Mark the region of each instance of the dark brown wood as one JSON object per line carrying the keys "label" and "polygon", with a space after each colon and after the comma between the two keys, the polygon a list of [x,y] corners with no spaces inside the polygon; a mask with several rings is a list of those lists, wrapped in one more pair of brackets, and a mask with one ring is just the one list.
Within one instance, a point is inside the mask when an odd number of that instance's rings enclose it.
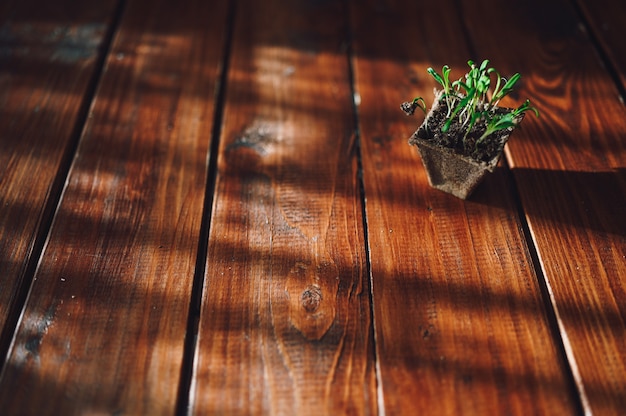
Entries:
{"label": "dark brown wood", "polygon": [[[218,1],[124,0],[123,14],[115,12],[118,2],[6,0],[0,3],[0,350],[5,354],[0,372],[0,414],[177,414],[188,403],[193,414],[621,414],[626,407],[626,115],[619,94],[624,85],[622,5],[610,0],[491,2],[484,0],[397,1],[225,0]],[[452,65],[455,80],[465,72],[468,59],[488,58],[505,75],[522,72],[521,89],[503,104],[514,105],[529,97],[542,113],[539,119],[530,114],[508,144],[506,160],[465,202],[430,188],[416,151],[406,143],[424,116],[405,117],[399,103],[421,94],[430,104],[434,85],[425,68]],[[219,153],[210,158],[212,134],[221,132]],[[221,68],[229,71],[219,89]],[[217,169],[208,173],[208,162],[216,161]]]}
{"label": "dark brown wood", "polygon": [[347,31],[341,2],[295,2],[286,0],[254,1],[239,1],[234,35],[213,213],[191,406],[195,414],[367,414],[376,413],[375,380],[365,254],[348,64],[345,46]]}
{"label": "dark brown wood", "polygon": [[430,65],[440,71],[445,63],[453,68],[453,80],[466,71],[469,54],[454,2],[398,2],[352,1],[356,89],[360,95],[359,111],[372,281],[379,383],[384,414],[486,415],[491,414],[575,414],[576,406],[565,363],[551,334],[540,290],[519,220],[510,181],[504,168],[499,169],[485,180],[467,202],[430,188],[417,153],[406,141],[425,117],[419,114],[409,119],[400,109],[400,103],[421,95],[431,105],[435,84],[425,70]]}
{"label": "dark brown wood", "polygon": [[[102,44],[114,13],[117,1],[85,1],[65,0],[53,3],[36,0],[4,1],[0,5],[0,333],[10,338],[11,333],[5,333],[5,324],[12,307],[19,309],[17,295],[28,266],[35,241],[44,237],[46,229],[40,230],[40,225],[53,212],[45,212],[46,204],[60,192],[62,183],[55,183],[55,178],[72,148],[85,98],[94,75]],[[0,344],[8,344],[8,339],[1,339]]]}
{"label": "dark brown wood", "polygon": [[[486,1],[466,1],[462,11],[478,53],[484,56],[492,56],[505,74],[518,71],[524,74],[524,86],[519,97],[531,97],[542,113],[541,118],[528,117],[520,134],[509,143],[509,158],[556,313],[568,357],[586,412],[597,414],[621,414],[626,408],[626,207],[626,121],[624,108],[612,79],[601,66],[592,44],[579,26],[579,20],[567,1],[510,3],[495,8]],[[521,48],[503,48],[503,38],[510,45],[525,45]]]}
{"label": "dark brown wood", "polygon": [[[212,128],[216,85],[223,50],[227,2],[188,1],[184,2],[130,0],[117,33],[60,203],[0,384],[0,407],[5,414],[172,414],[175,409],[200,228],[207,173],[207,156]],[[39,150],[33,145],[27,149],[37,155]],[[78,91],[57,91],[60,96]]]}
{"label": "dark brown wood", "polygon": [[626,89],[626,41],[626,27],[623,22],[626,22],[626,3],[622,1],[606,0],[576,0],[583,13],[583,16],[590,27],[593,35],[597,40],[610,61],[615,68],[621,81],[622,87]]}

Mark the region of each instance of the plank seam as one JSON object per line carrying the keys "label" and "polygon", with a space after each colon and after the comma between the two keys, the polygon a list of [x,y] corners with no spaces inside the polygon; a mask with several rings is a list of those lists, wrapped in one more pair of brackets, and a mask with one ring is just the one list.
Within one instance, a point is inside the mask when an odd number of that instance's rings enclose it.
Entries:
{"label": "plank seam", "polygon": [[[521,200],[517,183],[508,162],[510,156],[508,149],[504,151],[507,157],[503,158],[502,166],[506,173],[508,181],[511,185],[512,195],[516,210],[516,214],[521,227],[522,232],[539,287],[541,295],[541,300],[545,309],[548,327],[559,356],[564,360],[565,374],[568,391],[574,399],[574,407],[579,415],[584,414],[583,398],[584,392],[579,392],[574,372],[567,353],[564,340],[559,327],[555,306],[552,301],[546,277],[540,259]],[[477,53],[470,30],[465,21],[462,0],[456,0],[456,8],[459,12],[459,18],[470,55],[476,57]]]}
{"label": "plank seam", "polygon": [[575,370],[576,362],[572,363],[566,347],[566,343],[560,328],[556,309],[548,282],[543,267],[535,241],[522,204],[517,183],[508,162],[508,158],[503,160],[503,166],[507,173],[509,183],[510,182],[517,215],[539,287],[550,332],[558,354],[564,361],[566,381],[568,390],[570,394],[574,399],[574,407],[578,415],[586,414],[584,404],[587,400],[584,391],[580,389],[576,380]]}
{"label": "plank seam", "polygon": [[477,55],[477,51],[472,40],[471,32],[464,18],[463,5],[461,0],[455,0],[456,6],[455,8],[458,12],[458,20],[460,23],[460,28],[464,38],[466,47],[469,54],[471,58],[467,58],[476,61],[481,61],[485,58],[479,58]]}
{"label": "plank seam", "polygon": [[196,356],[201,306],[204,290],[204,279],[205,275],[211,222],[217,176],[217,164],[225,103],[228,76],[237,7],[237,0],[231,0],[228,5],[225,34],[222,49],[221,65],[217,79],[210,148],[207,162],[208,166],[200,232],[188,315],[187,328],[185,334],[181,372],[176,409],[176,415],[182,415],[191,414],[193,403],[193,390]]}
{"label": "plank seam", "polygon": [[49,193],[37,225],[34,240],[30,247],[27,255],[28,259],[21,273],[15,295],[10,305],[4,330],[0,335],[0,358],[2,362],[2,368],[0,372],[0,381],[3,377],[6,365],[19,324],[22,315],[26,306],[36,272],[48,238],[56,213],[61,202],[64,189],[89,113],[90,109],[95,97],[105,68],[106,59],[110,52],[114,36],[118,29],[125,7],[125,0],[118,0],[113,12],[109,26],[98,49],[93,71],[86,87],[82,102],[79,106],[75,123],[55,176],[50,187]]}
{"label": "plank seam", "polygon": [[362,156],[359,105],[360,98],[356,87],[353,45],[352,20],[350,4],[346,1],[344,5],[346,20],[346,54],[348,73],[348,80],[350,88],[354,130],[351,151],[355,152],[357,163],[357,181],[359,188],[359,192],[363,232],[366,267],[365,273],[368,279],[369,286],[368,291],[369,302],[370,328],[368,337],[372,343],[372,351],[375,368],[376,394],[377,407],[374,411],[381,416],[385,415],[384,399],[380,363],[377,352],[376,327],[374,308],[373,279],[370,252],[370,243],[368,231],[367,210],[367,199],[365,189]]}
{"label": "plank seam", "polygon": [[572,6],[579,19],[583,29],[590,42],[598,56],[601,65],[608,74],[614,83],[618,93],[618,97],[623,105],[625,103],[626,95],[626,87],[622,82],[617,67],[603,46],[596,31],[594,29],[594,25],[590,23],[590,19],[578,0],[571,0]]}

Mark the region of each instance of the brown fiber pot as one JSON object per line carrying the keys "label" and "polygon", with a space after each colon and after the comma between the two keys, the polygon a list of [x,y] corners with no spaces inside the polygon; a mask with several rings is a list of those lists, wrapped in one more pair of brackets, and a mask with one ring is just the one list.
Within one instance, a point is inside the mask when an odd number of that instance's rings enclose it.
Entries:
{"label": "brown fiber pot", "polygon": [[486,162],[480,162],[467,156],[460,155],[449,148],[437,145],[431,142],[427,134],[426,126],[430,118],[439,105],[438,95],[436,103],[431,109],[420,127],[409,140],[409,144],[417,147],[428,177],[429,184],[435,188],[451,194],[462,199],[467,199],[488,172],[493,172],[498,164],[505,144],[508,140],[513,129],[508,130],[505,134],[500,134],[500,151],[490,160]]}
{"label": "brown fiber pot", "polygon": [[488,162],[478,162],[470,158],[458,154],[447,148],[434,145],[424,140],[419,139],[414,136],[410,139],[410,144],[416,145],[426,171],[429,183],[432,187],[451,194],[459,198],[464,199],[468,198],[487,172],[493,172],[500,158],[500,154]]}

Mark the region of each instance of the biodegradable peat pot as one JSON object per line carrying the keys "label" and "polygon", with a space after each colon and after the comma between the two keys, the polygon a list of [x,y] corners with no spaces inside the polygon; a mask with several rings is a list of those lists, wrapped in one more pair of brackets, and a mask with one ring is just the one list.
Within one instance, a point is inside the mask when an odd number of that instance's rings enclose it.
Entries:
{"label": "biodegradable peat pot", "polygon": [[418,151],[427,174],[429,184],[433,187],[462,199],[467,199],[482,180],[487,172],[493,172],[500,158],[499,154],[488,162],[478,162],[469,157],[463,156],[448,148],[432,144],[425,140],[418,138],[416,133],[409,141],[410,144],[417,146]]}
{"label": "biodegradable peat pot", "polygon": [[[416,146],[428,177],[428,182],[432,187],[448,193],[462,199],[467,199],[489,171],[493,172],[498,164],[506,143],[513,131],[513,127],[497,131],[485,139],[488,149],[483,149],[482,159],[478,160],[473,157],[461,154],[459,150],[445,146],[439,143],[460,143],[458,139],[449,137],[459,133],[459,129],[451,128],[449,133],[440,132],[447,108],[441,98],[442,91],[435,91],[435,101],[419,129],[409,138],[409,144]],[[498,111],[503,114],[513,112],[512,108],[499,107]],[[520,114],[516,119],[518,124],[524,118],[524,114]]]}
{"label": "biodegradable peat pot", "polygon": [[[435,91],[435,100],[423,123],[409,140],[409,144],[417,146],[431,186],[462,199],[467,199],[488,171],[492,172],[498,164],[505,145],[514,129],[520,124],[526,111],[532,111],[539,117],[539,111],[527,100],[517,108],[498,107],[500,100],[510,93],[521,76],[517,73],[507,79],[501,76],[498,71],[489,66],[489,60],[483,60],[479,66],[469,59],[468,64],[470,68],[463,78],[450,82],[450,66],[444,65],[440,74],[428,67],[427,72],[443,87],[441,91]],[[426,114],[426,106],[422,97],[417,97],[411,102],[403,102],[400,107],[407,115],[413,115],[416,108],[421,108]]]}
{"label": "biodegradable peat pot", "polygon": [[[493,154],[489,158],[482,160],[477,160],[473,157],[461,154],[458,149],[444,146],[438,143],[445,142],[459,142],[451,138],[447,138],[448,134],[440,131],[442,113],[448,112],[439,92],[435,92],[435,101],[422,124],[409,140],[409,144],[416,146],[427,174],[430,186],[453,195],[462,199],[467,199],[488,172],[494,171],[501,157],[504,147],[514,128],[503,129],[493,134],[489,139],[490,150],[488,154]],[[514,111],[509,108],[498,108],[501,113]],[[518,123],[523,117],[522,113],[518,118]],[[449,134],[457,134],[456,130]]]}

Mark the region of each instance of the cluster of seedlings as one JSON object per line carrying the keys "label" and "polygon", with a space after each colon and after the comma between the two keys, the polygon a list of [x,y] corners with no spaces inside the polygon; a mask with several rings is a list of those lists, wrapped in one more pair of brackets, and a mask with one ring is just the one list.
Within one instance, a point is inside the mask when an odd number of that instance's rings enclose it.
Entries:
{"label": "cluster of seedlings", "polygon": [[[538,110],[527,100],[517,108],[512,109],[499,107],[500,101],[512,91],[521,77],[518,72],[508,79],[503,78],[498,71],[489,66],[489,60],[484,60],[479,67],[471,59],[468,63],[470,69],[461,79],[450,81],[451,68],[447,65],[443,66],[441,74],[436,72],[433,68],[427,68],[428,73],[443,87],[436,97],[436,111],[431,111],[431,115],[423,127],[422,138],[429,137],[440,145],[451,148],[462,154],[485,161],[490,159],[500,146],[500,136],[495,133],[502,131],[511,132],[521,121],[525,113],[530,110],[539,116]],[[426,114],[427,110],[423,97],[417,97],[412,101],[403,103],[401,107],[404,112],[411,116],[418,107]],[[487,139],[491,137],[494,139],[491,145]]]}
{"label": "cluster of seedlings", "polygon": [[517,108],[499,107],[501,100],[513,91],[520,78],[519,72],[506,79],[485,60],[478,66],[471,60],[467,62],[470,68],[464,77],[454,81],[450,80],[451,68],[445,64],[439,74],[432,68],[428,68],[428,73],[440,84],[442,89],[435,92],[435,102],[428,113],[423,97],[418,97],[401,105],[401,109],[407,114],[412,115],[418,107],[426,114],[425,120],[409,140],[409,144],[417,146],[431,186],[466,200],[487,171],[492,172],[495,168],[511,133],[520,123],[528,110],[539,116],[538,110],[527,100]]}

